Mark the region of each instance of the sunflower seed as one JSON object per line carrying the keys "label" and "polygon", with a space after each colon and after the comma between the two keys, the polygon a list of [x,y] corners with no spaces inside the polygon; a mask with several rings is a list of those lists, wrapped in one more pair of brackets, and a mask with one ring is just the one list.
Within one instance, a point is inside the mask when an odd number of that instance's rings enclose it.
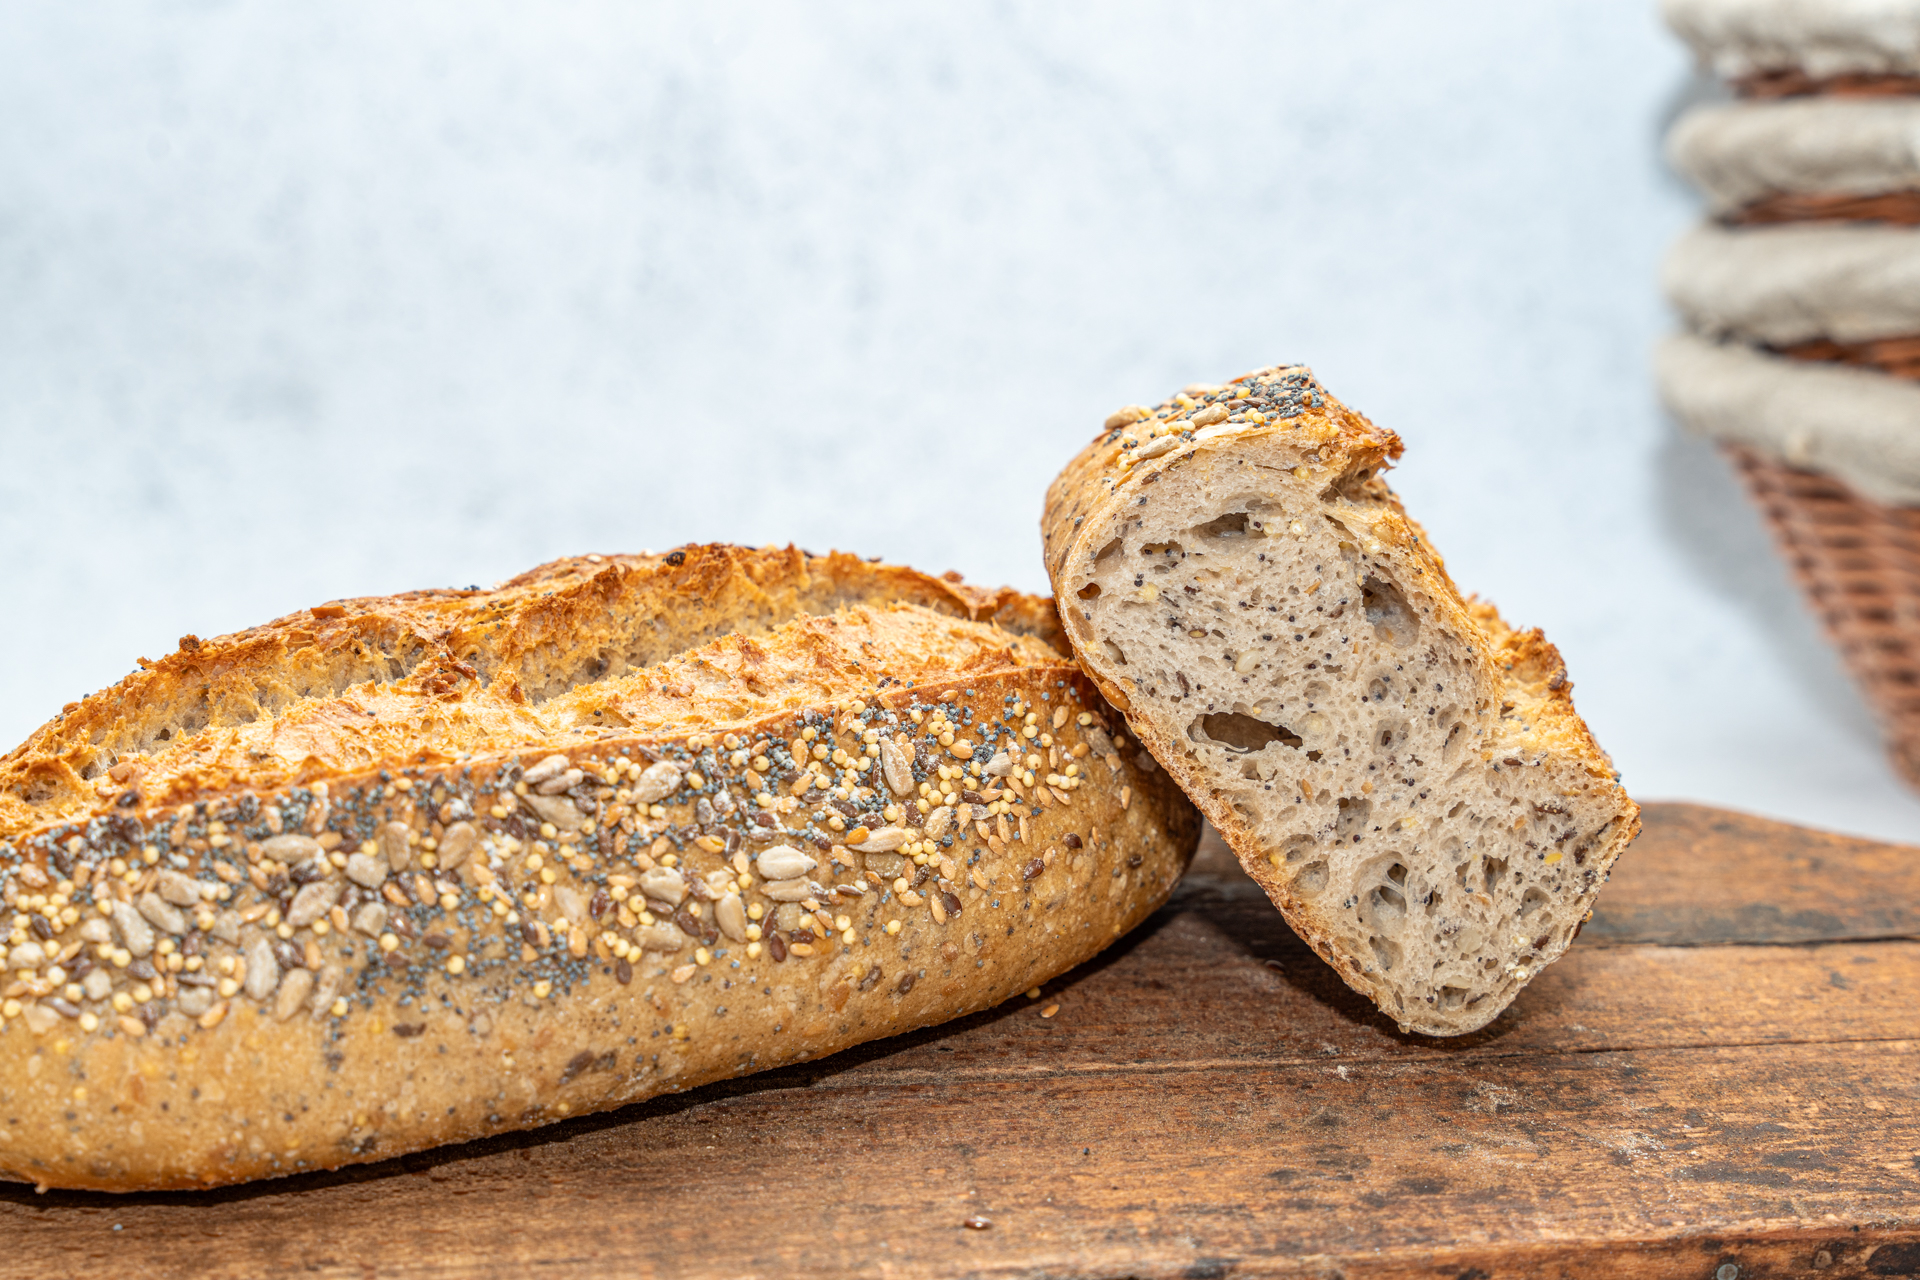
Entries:
{"label": "sunflower seed", "polygon": [[187,920],[183,913],[176,907],[166,902],[157,893],[149,892],[142,895],[137,902],[137,909],[148,922],[170,934],[181,935],[187,931]]}
{"label": "sunflower seed", "polygon": [[584,824],[584,817],[572,800],[565,796],[544,796],[536,794],[530,794],[520,798],[524,806],[543,822],[549,822],[561,830],[576,831]]}
{"label": "sunflower seed", "polygon": [[913,790],[912,757],[911,751],[897,739],[888,739],[881,744],[882,771],[887,785],[897,795],[906,796]]}
{"label": "sunflower seed", "polygon": [[889,852],[897,849],[907,842],[910,833],[903,827],[889,826],[872,830],[864,841],[849,844],[850,848],[865,853],[876,853]]}
{"label": "sunflower seed", "polygon": [[688,894],[688,887],[684,878],[676,871],[666,868],[656,868],[641,874],[639,885],[643,896],[648,899],[662,901],[674,906],[679,905]]}
{"label": "sunflower seed", "polygon": [[636,932],[635,939],[643,950],[659,952],[678,952],[684,945],[687,937],[673,924],[662,923],[642,928]]}
{"label": "sunflower seed", "polygon": [[112,921],[122,940],[122,945],[135,956],[145,956],[151,953],[155,940],[153,929],[129,903],[115,901],[111,909]]}
{"label": "sunflower seed", "polygon": [[321,969],[310,1000],[314,1019],[317,1020],[328,1015],[344,980],[344,970],[338,964],[330,964]]}
{"label": "sunflower seed", "polygon": [[345,873],[348,879],[365,888],[374,889],[384,883],[388,874],[388,863],[377,857],[359,853],[349,855],[345,867]]}
{"label": "sunflower seed", "polygon": [[295,896],[286,914],[285,922],[293,928],[300,928],[310,924],[328,912],[338,900],[342,887],[337,881],[319,881],[303,886]]}
{"label": "sunflower seed", "polygon": [[321,856],[325,851],[317,840],[309,836],[297,834],[284,834],[262,841],[262,855],[272,860],[291,864]]}
{"label": "sunflower seed", "polygon": [[279,985],[275,998],[272,1012],[275,1020],[283,1022],[291,1018],[305,1004],[315,985],[314,974],[303,968],[289,971]]}
{"label": "sunflower seed", "polygon": [[409,844],[409,828],[400,822],[388,822],[379,829],[377,842],[379,852],[394,871],[405,870],[411,859]]}
{"label": "sunflower seed", "polygon": [[762,877],[770,881],[785,881],[801,876],[817,865],[817,860],[811,856],[789,846],[774,846],[760,852],[757,862],[757,870]]}
{"label": "sunflower seed", "polygon": [[562,774],[569,768],[569,760],[564,754],[554,754],[545,758],[526,770],[520,779],[530,788],[534,788],[554,777]]}
{"label": "sunflower seed", "polygon": [[679,787],[681,779],[680,767],[668,762],[660,762],[648,767],[633,784],[632,793],[636,802],[647,804],[655,803],[669,795]]}
{"label": "sunflower seed", "polygon": [[824,891],[816,890],[804,877],[804,876],[768,881],[761,886],[763,892],[768,898],[781,902],[796,902]]}
{"label": "sunflower seed", "polygon": [[447,828],[439,843],[438,858],[441,867],[448,870],[455,870],[467,863],[478,844],[479,832],[470,822],[460,821]]}
{"label": "sunflower seed", "polygon": [[889,852],[867,853],[864,859],[865,869],[878,874],[890,881],[910,869],[910,864],[904,855]]}
{"label": "sunflower seed", "polygon": [[743,943],[746,939],[747,920],[742,899],[738,893],[727,893],[720,898],[715,908],[715,922],[723,933],[732,941]]}
{"label": "sunflower seed", "polygon": [[279,985],[281,973],[279,964],[267,939],[256,935],[248,945],[245,952],[246,974],[243,988],[247,996],[256,1001],[264,1001]]}
{"label": "sunflower seed", "polygon": [[161,898],[176,906],[184,907],[197,905],[202,899],[199,884],[191,878],[175,870],[163,869],[156,880],[156,888]]}
{"label": "sunflower seed", "polygon": [[381,902],[376,901],[364,904],[352,915],[351,924],[353,930],[371,937],[378,937],[385,929],[388,912],[387,906]]}

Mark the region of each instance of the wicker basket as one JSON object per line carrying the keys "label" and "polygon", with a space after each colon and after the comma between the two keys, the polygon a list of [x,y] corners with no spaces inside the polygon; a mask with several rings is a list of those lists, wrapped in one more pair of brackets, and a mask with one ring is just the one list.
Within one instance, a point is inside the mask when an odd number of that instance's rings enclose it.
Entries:
{"label": "wicker basket", "polygon": [[1793,468],[1740,445],[1722,444],[1766,516],[1796,578],[1885,729],[1893,762],[1910,784],[1920,787],[1920,509],[1886,506],[1864,498],[1835,478]]}

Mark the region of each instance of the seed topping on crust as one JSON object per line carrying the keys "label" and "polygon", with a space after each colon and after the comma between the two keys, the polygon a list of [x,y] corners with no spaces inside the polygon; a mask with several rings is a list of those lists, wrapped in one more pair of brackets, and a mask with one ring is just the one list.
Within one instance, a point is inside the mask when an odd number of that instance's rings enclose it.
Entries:
{"label": "seed topping on crust", "polygon": [[[122,807],[0,844],[0,899],[11,913],[0,1034],[150,1035],[181,1042],[250,1016],[284,1023],[301,1016],[338,1027],[390,999],[411,1016],[392,1031],[409,1039],[435,1009],[456,1008],[478,1028],[489,1005],[557,998],[594,983],[687,985],[716,970],[736,982],[776,966],[856,956],[860,974],[906,976],[854,984],[871,998],[906,999],[921,953],[974,955],[986,934],[967,926],[975,912],[1031,913],[1074,892],[1131,900],[1147,889],[1100,831],[1073,822],[1075,796],[1090,782],[1119,796],[1128,790],[1127,740],[1084,678],[1063,668],[1035,701],[1031,676],[1011,672],[944,687],[881,678],[862,696],[705,733],[662,739],[608,736],[567,748],[375,772],[262,794],[229,790],[158,808]],[[662,1010],[656,1034],[675,1039],[670,1007]],[[1054,856],[1061,841],[1080,851],[1070,861]]]}

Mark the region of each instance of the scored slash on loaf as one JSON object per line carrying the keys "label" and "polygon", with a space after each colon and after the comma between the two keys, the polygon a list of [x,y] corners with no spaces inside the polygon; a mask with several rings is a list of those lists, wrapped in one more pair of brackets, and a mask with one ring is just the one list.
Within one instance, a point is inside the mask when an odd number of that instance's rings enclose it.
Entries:
{"label": "scored slash on loaf", "polygon": [[1514,633],[1490,606],[1463,600],[1424,536],[1380,477],[1402,444],[1329,395],[1305,367],[1269,367],[1225,385],[1195,385],[1153,407],[1116,412],[1051,486],[1043,519],[1048,569],[1072,643],[1090,674],[1162,765],[1194,799],[1301,936],[1404,1029],[1454,1035],[1482,1027],[1574,939],[1615,859],[1638,831],[1637,811],[1575,710],[1560,655],[1536,632]]}
{"label": "scored slash on loaf", "polygon": [[67,710],[0,761],[0,895],[14,913],[0,1035],[0,1173],[50,1186],[128,1190],[211,1185],[359,1162],[560,1119],[803,1059],[988,1007],[1082,962],[1145,917],[1172,891],[1198,836],[1198,815],[1161,772],[1126,752],[1116,717],[1064,651],[1050,602],[844,557],[710,545],[658,556],[586,557],[545,566],[496,589],[346,601],[182,650]]}

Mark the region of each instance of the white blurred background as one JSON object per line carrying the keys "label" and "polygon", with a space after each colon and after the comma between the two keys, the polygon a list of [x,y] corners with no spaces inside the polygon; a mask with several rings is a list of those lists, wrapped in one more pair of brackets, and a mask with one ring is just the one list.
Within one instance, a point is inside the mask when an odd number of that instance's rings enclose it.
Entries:
{"label": "white blurred background", "polygon": [[1113,407],[1283,359],[1310,362],[1335,392],[1408,441],[1396,482],[1461,581],[1562,646],[1586,714],[1637,796],[1705,801],[1858,833],[1920,841],[1920,805],[1885,765],[1875,731],[1718,457],[1664,420],[1648,384],[1648,348],[1669,323],[1654,284],[1659,256],[1697,207],[1658,159],[1661,128],[1694,87],[1689,62],[1644,0],[1271,0],[1267,3],[290,5],[199,3],[58,6],[0,2],[0,551],[10,608],[0,635],[0,739],[6,742],[190,632],[215,635],[337,596],[494,581],[556,555],[725,540],[832,547],[1044,590],[1036,524],[1045,484]]}

